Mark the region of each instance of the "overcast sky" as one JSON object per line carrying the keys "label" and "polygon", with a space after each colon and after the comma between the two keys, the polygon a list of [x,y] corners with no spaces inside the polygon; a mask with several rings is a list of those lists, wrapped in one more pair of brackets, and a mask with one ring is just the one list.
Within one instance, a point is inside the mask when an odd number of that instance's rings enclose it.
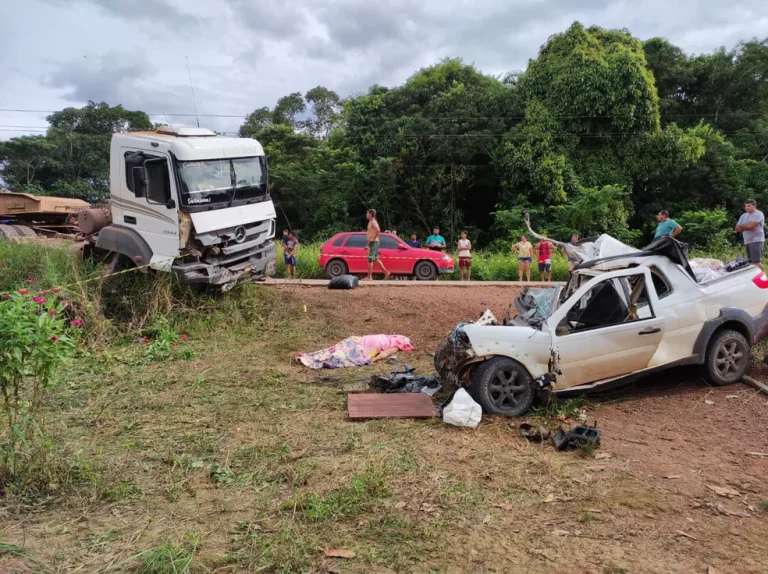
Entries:
{"label": "overcast sky", "polygon": [[[550,34],[563,31],[574,21],[614,28],[627,28],[640,40],[661,35],[690,53],[709,52],[721,46],[732,47],[741,40],[768,36],[768,11],[765,0],[647,0],[619,1],[591,0],[0,0],[0,140],[19,135],[30,126],[46,126],[45,114],[2,111],[9,109],[55,110],[93,100],[166,115],[172,123],[192,125],[195,118],[169,115],[194,113],[185,58],[189,61],[202,126],[235,132],[243,119],[202,117],[207,114],[243,115],[260,106],[272,106],[281,95],[323,85],[345,96],[365,90],[374,83],[390,86],[400,84],[417,69],[448,57],[459,57],[491,75],[524,68]],[[152,115],[154,121],[164,121],[163,115]]]}

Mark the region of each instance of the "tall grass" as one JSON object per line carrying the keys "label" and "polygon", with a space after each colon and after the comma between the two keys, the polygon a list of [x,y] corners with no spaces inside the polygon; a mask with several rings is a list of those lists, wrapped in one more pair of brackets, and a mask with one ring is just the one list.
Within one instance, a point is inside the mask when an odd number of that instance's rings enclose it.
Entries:
{"label": "tall grass", "polygon": [[33,279],[37,282],[34,288],[46,289],[63,285],[76,283],[85,270],[76,253],[68,244],[50,247],[40,243],[30,242],[12,242],[0,238],[0,292],[8,291],[26,284],[26,279]]}

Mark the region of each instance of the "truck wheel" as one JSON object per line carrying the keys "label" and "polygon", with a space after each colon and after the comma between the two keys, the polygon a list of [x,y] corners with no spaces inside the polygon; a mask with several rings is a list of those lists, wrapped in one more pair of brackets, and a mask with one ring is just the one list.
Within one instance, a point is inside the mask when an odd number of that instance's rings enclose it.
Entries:
{"label": "truck wheel", "polygon": [[34,230],[27,226],[23,225],[13,225],[12,227],[16,230],[19,236],[24,237],[36,237],[37,235]]}
{"label": "truck wheel", "polygon": [[515,417],[521,415],[529,409],[534,399],[535,394],[533,381],[525,368],[519,363],[509,358],[499,356],[487,361],[474,370],[471,376],[472,383],[469,390],[474,399],[482,406],[484,412],[491,414],[497,414]]}
{"label": "truck wheel", "polygon": [[435,280],[437,275],[437,270],[436,266],[432,263],[428,261],[419,261],[414,268],[414,274],[417,280],[426,281]]}
{"label": "truck wheel", "polygon": [[0,238],[7,238],[9,239],[18,237],[19,234],[13,226],[5,224],[0,224]]}
{"label": "truck wheel", "polygon": [[136,267],[135,263],[128,257],[120,253],[116,252],[112,254],[108,267],[108,274],[110,275]]}
{"label": "truck wheel", "polygon": [[711,383],[718,386],[728,385],[739,381],[745,373],[750,361],[750,347],[744,336],[736,331],[728,329],[716,333],[709,343],[705,359],[705,377]]}
{"label": "truck wheel", "polygon": [[343,261],[339,259],[334,259],[329,262],[326,266],[326,273],[329,278],[334,278],[348,273],[348,268],[347,264]]}

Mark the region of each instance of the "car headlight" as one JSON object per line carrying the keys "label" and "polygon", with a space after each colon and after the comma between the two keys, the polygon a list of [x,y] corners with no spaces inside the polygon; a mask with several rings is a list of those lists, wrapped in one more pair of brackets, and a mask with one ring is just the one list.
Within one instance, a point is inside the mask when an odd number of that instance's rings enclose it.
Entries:
{"label": "car headlight", "polygon": [[449,255],[446,254],[442,256],[442,260],[445,261],[451,261],[454,259]]}

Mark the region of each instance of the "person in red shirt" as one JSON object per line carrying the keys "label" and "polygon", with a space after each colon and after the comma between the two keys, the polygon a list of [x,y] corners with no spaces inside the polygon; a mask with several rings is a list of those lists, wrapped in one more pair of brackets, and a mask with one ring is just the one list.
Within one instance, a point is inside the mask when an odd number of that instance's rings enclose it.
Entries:
{"label": "person in red shirt", "polygon": [[541,240],[534,248],[538,258],[538,267],[541,281],[551,281],[552,274],[551,269],[551,258],[554,251],[554,246],[549,242],[545,240]]}

